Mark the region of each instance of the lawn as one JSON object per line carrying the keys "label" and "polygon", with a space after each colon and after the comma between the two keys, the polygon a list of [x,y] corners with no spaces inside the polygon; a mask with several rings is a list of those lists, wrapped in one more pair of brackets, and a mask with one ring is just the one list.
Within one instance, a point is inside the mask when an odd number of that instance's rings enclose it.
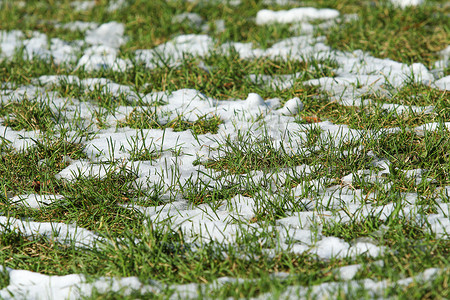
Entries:
{"label": "lawn", "polygon": [[24,1],[0,0],[0,299],[289,299],[351,299],[358,298],[449,299],[450,253],[450,7],[447,1],[265,0],[200,0]]}

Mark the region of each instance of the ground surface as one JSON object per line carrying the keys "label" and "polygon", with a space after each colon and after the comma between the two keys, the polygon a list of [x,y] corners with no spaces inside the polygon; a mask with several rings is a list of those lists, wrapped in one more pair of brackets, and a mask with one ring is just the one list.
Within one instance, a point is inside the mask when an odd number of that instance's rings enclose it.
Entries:
{"label": "ground surface", "polygon": [[444,1],[228,1],[0,1],[0,179],[2,191],[0,197],[0,297],[5,299],[148,298],[296,298],[449,298],[450,206],[450,67],[449,5]]}

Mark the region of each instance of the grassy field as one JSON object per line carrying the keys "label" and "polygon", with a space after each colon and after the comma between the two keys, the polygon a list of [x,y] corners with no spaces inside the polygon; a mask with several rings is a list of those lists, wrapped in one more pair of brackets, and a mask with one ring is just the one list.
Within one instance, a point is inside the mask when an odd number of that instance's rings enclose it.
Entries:
{"label": "grassy field", "polygon": [[[341,13],[337,20],[310,20],[313,29],[306,37],[343,54],[363,50],[370,58],[387,59],[408,65],[421,62],[437,80],[450,75],[450,68],[441,52],[450,45],[450,7],[446,1],[430,0],[421,6],[400,8],[383,1],[328,0],[312,1],[244,1],[235,5],[230,1],[92,1],[92,7],[78,11],[72,1],[0,1],[0,189],[0,261],[3,267],[0,278],[1,297],[19,297],[19,291],[11,292],[11,270],[25,270],[51,276],[83,274],[89,288],[79,294],[85,299],[248,298],[359,298],[440,299],[449,297],[450,243],[448,232],[450,177],[450,92],[411,78],[400,86],[387,82],[367,86],[361,82],[327,88],[307,83],[322,78],[340,79],[342,63],[333,55],[317,57],[243,57],[237,49],[222,50],[226,43],[251,43],[251,49],[270,52],[279,42],[303,34],[298,26],[280,23],[256,25],[255,17],[261,9],[286,10],[301,6],[336,9]],[[121,71],[110,68],[90,69],[76,64],[89,45],[76,43],[85,39],[86,31],[60,26],[75,21],[123,24],[125,41],[117,49],[117,57],[129,65]],[[35,54],[30,60],[25,45],[16,48],[13,56],[3,57],[2,32],[21,30],[21,40],[31,40],[38,32],[80,48],[75,62],[61,62]],[[201,55],[184,54],[176,63],[163,57],[151,68],[137,57],[137,50],[155,48],[181,35],[208,35],[212,40],[212,49]],[[35,223],[75,225],[96,237],[96,242],[72,236],[55,238],[52,234],[25,229]],[[191,103],[219,103],[215,111],[200,107],[173,109],[180,89],[194,89],[203,94]],[[143,285],[139,288],[104,288],[96,284],[100,279],[134,277]],[[257,93],[267,103],[268,112],[231,110],[245,99],[250,103],[252,93]],[[170,204],[182,214],[208,214],[211,220],[199,227],[185,225],[191,219],[170,214],[163,218]],[[315,216],[308,227],[293,228],[287,220],[308,212]],[[303,106],[283,116],[275,111],[296,96]],[[80,80],[71,81],[67,78],[49,83],[43,82],[43,75],[72,75]],[[346,105],[341,98],[352,89],[362,105]],[[103,78],[121,86],[117,90],[89,82],[93,78]],[[373,253],[350,253],[359,243],[377,250]],[[321,254],[340,244],[348,253]],[[313,242],[300,242],[298,232],[313,236]],[[211,225],[225,223],[222,237]],[[40,205],[31,206],[28,195],[36,195]],[[275,77],[289,85],[266,84]],[[238,200],[242,212],[224,213],[234,209]],[[60,198],[43,203],[43,195]],[[198,14],[190,22],[183,13]],[[81,174],[86,165],[92,174]],[[394,109],[406,106],[405,114]],[[219,108],[230,105],[226,113]]]}

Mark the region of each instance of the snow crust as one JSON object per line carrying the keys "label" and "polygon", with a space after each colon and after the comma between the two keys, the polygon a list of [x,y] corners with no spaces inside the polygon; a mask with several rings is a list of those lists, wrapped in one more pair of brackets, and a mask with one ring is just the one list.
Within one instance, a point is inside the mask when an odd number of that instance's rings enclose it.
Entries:
{"label": "snow crust", "polygon": [[75,274],[60,276],[51,276],[24,270],[17,270],[5,268],[9,275],[10,282],[8,286],[0,290],[0,297],[3,299],[34,299],[38,300],[45,299],[79,299],[82,297],[90,296],[94,290],[100,293],[104,293],[109,291],[116,292],[120,292],[125,296],[129,295],[134,291],[140,291],[143,293],[155,293],[160,291],[160,286],[156,283],[153,285],[145,285],[141,283],[137,277],[112,278],[108,277],[103,277],[92,282],[86,279],[84,275]]}
{"label": "snow crust", "polygon": [[402,8],[405,8],[411,6],[415,6],[423,4],[426,1],[422,0],[391,0],[391,3],[396,6],[398,6]]}
{"label": "snow crust", "polygon": [[[65,116],[70,120],[80,117],[87,122],[93,119],[97,106],[76,100],[61,99],[40,86],[50,87],[65,83],[78,84],[88,91],[99,88],[115,95],[126,94],[129,99],[138,99],[147,104],[157,101],[166,103],[156,109],[157,116],[166,121],[181,115],[191,122],[204,115],[218,115],[223,121],[217,134],[193,135],[190,131],[176,132],[172,130],[115,128],[132,111],[131,107],[119,107],[115,113],[105,119],[110,128],[99,130],[93,140],[85,141],[87,159],[71,161],[69,166],[57,174],[57,178],[72,181],[81,176],[102,178],[114,169],[108,162],[123,161],[126,167],[137,174],[136,184],[150,187],[161,184],[166,190],[174,186],[173,177],[181,184],[197,179],[215,186],[221,185],[210,180],[216,172],[199,165],[194,165],[194,161],[219,156],[219,151],[212,151],[226,136],[236,140],[241,132],[246,132],[251,138],[270,137],[275,144],[294,151],[301,151],[301,145],[287,141],[286,134],[298,132],[297,140],[305,137],[308,130],[315,128],[321,131],[320,138],[332,137],[335,143],[356,140],[372,132],[364,132],[326,121],[309,124],[294,123],[296,114],[304,108],[300,98],[284,99],[263,99],[258,93],[249,93],[245,99],[213,99],[194,89],[181,89],[172,93],[158,92],[141,94],[128,87],[103,78],[81,79],[73,75],[45,75],[34,79],[30,85],[16,88],[1,88],[0,99],[2,103],[19,100],[26,96],[37,101],[50,100],[57,107],[64,107]],[[322,260],[337,258],[354,258],[361,255],[375,258],[390,250],[377,244],[388,228],[382,228],[366,239],[348,242],[340,238],[321,234],[325,224],[346,223],[375,214],[383,221],[396,214],[406,219],[429,222],[429,231],[440,238],[448,238],[450,231],[450,206],[441,199],[436,200],[437,213],[421,217],[418,193],[402,193],[399,198],[407,204],[397,213],[395,203],[378,206],[365,202],[377,196],[351,187],[357,179],[383,184],[387,190],[391,187],[385,179],[390,172],[390,161],[374,157],[372,164],[379,171],[363,170],[343,176],[337,185],[331,186],[328,179],[310,181],[292,188],[293,196],[306,207],[306,211],[296,212],[286,210],[286,217],[278,219],[273,227],[253,222],[256,212],[263,207],[262,200],[272,200],[281,196],[272,192],[253,198],[238,194],[214,209],[206,204],[193,205],[184,198],[181,190],[174,196],[175,200],[156,207],[147,207],[131,204],[125,207],[143,212],[153,224],[183,231],[187,242],[235,244],[244,230],[258,237],[271,230],[278,239],[277,247],[265,249],[268,254],[283,251],[299,254],[308,253]],[[232,48],[244,59],[267,57],[306,60],[324,58],[336,61],[335,77],[325,77],[309,80],[305,84],[317,86],[331,94],[331,98],[341,104],[371,106],[372,102],[360,97],[369,91],[383,92],[387,84],[398,88],[412,82],[433,86],[443,91],[450,90],[450,76],[440,78],[422,64],[407,65],[388,59],[380,59],[358,50],[351,53],[332,50],[324,42],[324,37],[314,37],[308,33],[277,42],[267,49],[255,48],[253,44],[230,42],[219,45],[208,35],[180,35],[152,49],[140,49],[135,52],[136,60],[151,69],[167,65],[176,66],[188,55],[202,57],[214,50],[227,54]],[[23,48],[24,59],[53,59],[57,64],[70,63],[75,69],[124,71],[133,66],[131,61],[120,57],[120,48],[128,41],[123,24],[115,22],[101,24],[76,22],[60,25],[64,28],[86,32],[84,40],[69,42],[56,38],[50,40],[44,33],[34,32],[29,38],[20,30],[0,31],[0,59],[11,59],[18,49]],[[0,297],[7,299],[74,299],[91,293],[94,288],[103,291],[124,289],[125,294],[135,290],[157,292],[161,290],[160,283],[143,284],[136,278],[101,278],[89,283],[83,275],[49,276],[22,270],[7,269],[11,283],[0,292]],[[334,282],[308,287],[291,287],[279,297],[286,299],[302,296],[332,297],[340,291],[363,286],[377,296],[392,284],[408,285],[414,280],[429,280],[438,274],[439,269],[430,269],[417,276],[394,282],[353,279],[362,266],[350,264],[335,271],[345,283]],[[93,248],[100,239],[97,234],[73,224],[35,222],[0,216],[1,230],[14,229],[31,238],[41,235],[63,243],[73,243],[80,248]],[[257,25],[275,23],[302,23],[316,19],[331,20],[339,17],[339,12],[332,9],[296,8],[285,11],[261,10],[256,15]],[[251,180],[255,183],[277,185],[283,184],[290,173],[311,174],[317,166],[301,165],[295,169],[269,174],[258,171],[225,179],[234,184]],[[15,131],[0,124],[0,141],[20,150],[34,146],[40,132]],[[12,197],[9,203],[36,209],[55,203],[64,204],[63,196],[30,194]],[[291,74],[274,77],[250,74],[250,79],[281,88],[291,87],[302,74]],[[162,151],[162,156],[152,161],[130,161],[132,147],[143,148],[152,147]],[[387,103],[380,108],[400,115],[406,113],[433,113],[434,107],[407,106]],[[197,297],[200,284],[172,285],[179,297]],[[427,179],[427,169],[399,170],[418,183]],[[197,15],[185,13],[175,18],[175,22],[189,22],[200,27],[204,21]],[[75,10],[87,10],[95,7],[95,1],[77,1],[72,3]],[[439,123],[429,123],[412,129],[421,134],[440,128]],[[422,4],[421,0],[391,1],[401,7]],[[210,284],[216,287],[241,279],[221,278]],[[311,199],[302,199],[305,188],[314,189],[318,194]],[[112,1],[110,10],[120,9],[126,2]],[[448,64],[447,49],[439,66]],[[171,151],[180,152],[177,158]],[[271,298],[262,294],[261,299]]]}
{"label": "snow crust", "polygon": [[333,19],[339,16],[339,11],[332,9],[318,9],[310,7],[304,7],[300,8],[295,8],[288,10],[274,11],[266,9],[258,12],[256,16],[256,24],[261,25],[271,23],[290,23],[297,22],[308,21],[316,19]]}
{"label": "snow crust", "polygon": [[93,45],[100,45],[107,46],[113,48],[117,48],[124,44],[127,40],[124,36],[124,29],[125,31],[124,25],[116,22],[111,22],[100,25],[98,28],[91,29],[87,31],[85,39],[86,43]]}
{"label": "snow crust", "polygon": [[435,81],[434,84],[438,89],[448,91],[450,90],[450,76],[447,76]]}
{"label": "snow crust", "polygon": [[[93,282],[88,282],[84,276],[76,274],[61,276],[50,276],[32,272],[7,268],[10,278],[10,285],[0,291],[1,299],[78,299],[82,296],[89,296],[95,288],[100,293],[108,291],[116,292],[121,291],[124,296],[129,295],[133,291],[138,291],[158,294],[165,286],[153,281],[148,284],[143,284],[135,277],[116,278],[104,277],[98,279]],[[424,284],[432,280],[444,270],[434,268],[430,268],[412,277],[406,277],[396,282],[382,281],[375,281],[370,279],[356,280],[351,279],[361,266],[351,265],[342,268],[338,271],[344,282],[329,282],[311,286],[291,286],[279,296],[285,299],[295,299],[313,296],[319,299],[326,299],[333,298],[342,293],[362,287],[374,297],[382,297],[385,290],[395,285],[406,286],[413,283]],[[221,277],[208,284],[198,284],[194,283],[174,285],[169,288],[176,290],[170,299],[193,299],[198,298],[198,291],[210,291],[221,287],[228,283],[243,283],[252,281],[237,278]],[[271,299],[274,295],[268,294],[263,294],[254,299]],[[284,275],[273,273],[274,277]]]}
{"label": "snow crust", "polygon": [[2,216],[0,216],[0,223],[1,227],[0,231],[13,230],[18,230],[26,236],[31,238],[39,236],[43,236],[57,241],[64,244],[74,243],[75,246],[81,248],[90,248],[94,247],[99,238],[96,234],[86,229],[76,226],[76,224],[68,224],[52,222],[37,222],[21,220]]}
{"label": "snow crust", "polygon": [[42,206],[48,205],[59,200],[63,199],[63,196],[59,195],[46,195],[30,194],[32,195],[28,195],[16,196],[11,199],[11,202],[15,204],[20,204],[33,208],[41,208],[41,205]]}

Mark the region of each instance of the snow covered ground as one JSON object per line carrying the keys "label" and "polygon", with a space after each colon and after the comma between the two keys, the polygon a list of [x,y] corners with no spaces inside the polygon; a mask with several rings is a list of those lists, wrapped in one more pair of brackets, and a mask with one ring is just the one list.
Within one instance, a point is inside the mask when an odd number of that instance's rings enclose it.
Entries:
{"label": "snow covered ground", "polygon": [[[214,206],[207,203],[195,204],[184,197],[183,191],[176,188],[192,182],[201,182],[212,188],[221,188],[224,180],[216,181],[219,171],[197,163],[223,157],[220,146],[226,140],[248,139],[252,141],[269,138],[276,149],[288,149],[293,153],[306,153],[302,143],[311,129],[319,130],[319,138],[335,145],[377,137],[377,131],[356,129],[326,121],[303,124],[296,122],[296,115],[305,108],[300,98],[282,99],[278,98],[264,99],[255,92],[242,99],[218,99],[207,96],[201,91],[185,88],[170,93],[162,92],[143,93],[105,78],[80,78],[75,75],[42,75],[31,80],[32,84],[17,86],[4,84],[0,93],[0,101],[4,104],[26,97],[49,103],[65,117],[58,126],[69,129],[69,135],[76,135],[76,130],[69,125],[81,118],[85,125],[95,119],[100,107],[94,103],[65,98],[52,90],[63,84],[77,85],[86,91],[98,90],[146,104],[160,101],[164,103],[156,108],[156,114],[162,119],[181,115],[189,122],[194,122],[201,116],[219,116],[221,121],[217,133],[195,134],[191,130],[177,131],[170,129],[136,129],[120,126],[135,107],[120,105],[103,118],[105,124],[92,139],[82,139],[86,159],[68,159],[68,165],[55,176],[70,183],[81,177],[104,177],[119,163],[136,174],[135,184],[146,187],[160,186],[164,193],[160,196],[171,201],[157,206],[147,206],[130,202],[121,205],[144,214],[148,223],[184,233],[184,242],[199,247],[212,241],[221,245],[238,245],[244,231],[265,240],[269,229],[276,237],[276,244],[263,250],[273,256],[280,252],[313,256],[322,261],[338,258],[351,260],[361,256],[376,260],[391,249],[378,241],[390,227],[384,227],[366,238],[347,241],[338,237],[322,234],[325,224],[346,224],[376,216],[383,222],[394,216],[429,226],[425,229],[437,238],[448,239],[450,230],[450,203],[442,195],[448,195],[450,186],[442,186],[435,195],[434,213],[426,214],[418,192],[405,192],[398,195],[397,201],[379,205],[370,201],[376,195],[354,187],[359,180],[380,184],[389,190],[389,175],[393,170],[389,158],[372,155],[371,169],[362,169],[344,176],[333,184],[330,177],[301,182],[290,190],[290,195],[307,208],[302,212],[285,206],[285,215],[269,226],[262,221],[254,221],[267,204],[283,197],[279,189],[292,176],[306,176],[317,171],[321,166],[304,164],[270,173],[261,170],[229,176],[230,185],[251,181],[255,185],[272,186],[254,197],[238,194]],[[152,49],[136,49],[133,57],[125,58],[120,55],[120,48],[128,41],[124,24],[116,22],[100,23],[77,21],[58,25],[68,30],[85,31],[85,40],[66,41],[35,31],[30,35],[20,30],[0,31],[0,57],[7,62],[22,48],[25,60],[41,59],[70,64],[74,70],[97,71],[107,69],[123,72],[132,68],[135,62],[142,63],[150,70],[166,65],[177,66],[188,54],[200,58],[213,51],[226,54],[233,47],[242,59],[266,58],[270,59],[313,60],[329,59],[337,63],[333,77],[323,77],[304,81],[305,86],[317,86],[341,106],[371,107],[372,103],[362,96],[369,92],[383,92],[388,85],[399,89],[413,82],[436,88],[443,92],[450,90],[450,76],[440,77],[436,76],[449,62],[445,51],[433,71],[420,63],[406,64],[387,59],[380,59],[362,51],[345,52],[331,49],[323,39],[305,30],[298,36],[278,41],[266,49],[256,48],[250,43],[228,42],[222,44],[205,34],[180,35]],[[95,288],[97,292],[120,291],[125,295],[135,291],[158,294],[166,288],[174,289],[173,298],[197,298],[200,290],[209,291],[229,283],[237,283],[248,279],[222,277],[210,283],[173,284],[166,286],[160,282],[143,283],[136,277],[111,278],[103,277],[89,281],[84,274],[53,276],[4,267],[3,272],[9,273],[9,283],[0,292],[0,297],[7,299],[72,299],[90,295]],[[412,282],[428,282],[446,269],[430,268],[416,275],[393,282],[373,279],[353,280],[361,265],[351,264],[334,270],[338,281],[309,286],[290,286],[278,297],[283,298],[314,297],[325,298],[354,289],[363,288],[373,297],[383,297],[388,286],[407,286]],[[96,232],[70,224],[15,219],[4,215],[0,217],[1,231],[17,230],[28,236],[44,236],[62,243],[73,243],[80,249],[96,248],[99,241],[106,242]],[[343,16],[336,9],[295,8],[281,11],[261,10],[256,16],[256,24],[281,23],[302,23],[304,28],[319,26],[307,23],[319,19],[328,23]],[[19,151],[35,146],[40,131],[15,130],[2,123],[0,129],[2,141]],[[64,196],[34,193],[8,197],[13,205],[34,209],[65,201]],[[411,106],[384,102],[382,109],[400,116],[404,113],[433,114],[434,106]],[[281,88],[291,88],[300,76],[262,76],[248,74],[268,85]],[[426,169],[398,170],[405,177],[415,179],[417,183],[434,180]],[[133,149],[142,149],[150,146],[161,154],[153,160],[131,160]],[[436,122],[410,128],[417,134],[438,129]],[[95,5],[94,1],[77,1],[72,3],[77,11]],[[180,16],[180,22],[203,22],[196,15]],[[127,1],[112,1],[111,10],[126,9]],[[418,5],[420,1],[393,1],[398,6]],[[315,191],[314,197],[303,200],[307,188]],[[271,299],[271,293],[262,293],[258,298]],[[391,132],[399,132],[401,128],[391,128]],[[274,276],[291,276],[275,272]]]}

